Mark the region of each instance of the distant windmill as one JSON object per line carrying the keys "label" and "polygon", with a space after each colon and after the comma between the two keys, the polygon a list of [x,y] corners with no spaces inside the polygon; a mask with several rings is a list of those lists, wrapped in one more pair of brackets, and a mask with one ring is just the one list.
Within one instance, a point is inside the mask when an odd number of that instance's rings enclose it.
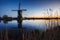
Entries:
{"label": "distant windmill", "polygon": [[17,22],[18,20],[18,28],[22,28],[22,18],[23,20],[22,15],[22,11],[26,11],[26,9],[22,9],[21,11],[20,6],[21,4],[19,2],[19,5],[18,10],[11,10],[13,11],[17,11],[18,13]]}

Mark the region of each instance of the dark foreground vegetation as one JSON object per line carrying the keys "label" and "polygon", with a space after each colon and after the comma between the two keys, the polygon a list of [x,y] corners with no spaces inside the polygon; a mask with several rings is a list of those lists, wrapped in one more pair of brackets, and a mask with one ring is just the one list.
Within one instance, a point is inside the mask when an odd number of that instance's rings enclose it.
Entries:
{"label": "dark foreground vegetation", "polygon": [[2,36],[2,33],[0,31],[0,40],[60,40],[60,26],[58,26],[53,28],[52,28],[43,32],[36,29],[31,31],[23,30],[22,31],[18,30],[11,30],[8,32],[4,32]]}

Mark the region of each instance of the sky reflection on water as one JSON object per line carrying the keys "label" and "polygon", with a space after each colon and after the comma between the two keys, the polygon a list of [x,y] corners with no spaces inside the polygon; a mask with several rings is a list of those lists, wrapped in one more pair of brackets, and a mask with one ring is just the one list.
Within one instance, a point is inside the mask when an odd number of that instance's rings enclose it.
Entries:
{"label": "sky reflection on water", "polygon": [[[47,29],[48,29],[52,26],[49,26],[49,20],[24,20],[22,23],[22,28],[29,29],[38,29],[44,31]],[[18,29],[18,25],[17,21],[10,21],[12,22],[8,22],[7,26],[9,27],[7,28],[11,30],[12,29]],[[52,23],[50,25],[54,26],[52,27],[57,26],[57,20],[51,20],[50,22]],[[0,24],[0,29],[4,30],[6,27],[4,26],[6,26],[2,21]],[[58,24],[60,24],[60,20],[58,20]]]}

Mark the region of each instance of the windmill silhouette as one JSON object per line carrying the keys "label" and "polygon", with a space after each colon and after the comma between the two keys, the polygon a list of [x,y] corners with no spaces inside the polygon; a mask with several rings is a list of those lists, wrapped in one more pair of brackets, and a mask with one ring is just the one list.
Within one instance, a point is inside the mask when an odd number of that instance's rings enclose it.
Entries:
{"label": "windmill silhouette", "polygon": [[22,15],[22,11],[26,11],[26,9],[22,9],[21,11],[20,7],[21,3],[19,3],[19,5],[18,10],[11,10],[13,11],[17,11],[18,12],[18,16],[16,20],[18,21],[18,28],[22,28],[22,19],[23,21]]}

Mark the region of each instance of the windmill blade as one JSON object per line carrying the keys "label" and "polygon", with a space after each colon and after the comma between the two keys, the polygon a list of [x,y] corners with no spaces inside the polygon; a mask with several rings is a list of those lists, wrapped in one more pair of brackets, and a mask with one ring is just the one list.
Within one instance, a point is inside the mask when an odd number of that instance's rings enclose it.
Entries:
{"label": "windmill blade", "polygon": [[19,11],[17,10],[11,10],[14,11]]}
{"label": "windmill blade", "polygon": [[24,11],[28,11],[26,9],[22,9]]}
{"label": "windmill blade", "polygon": [[19,1],[19,5],[18,9],[20,10],[21,3]]}

